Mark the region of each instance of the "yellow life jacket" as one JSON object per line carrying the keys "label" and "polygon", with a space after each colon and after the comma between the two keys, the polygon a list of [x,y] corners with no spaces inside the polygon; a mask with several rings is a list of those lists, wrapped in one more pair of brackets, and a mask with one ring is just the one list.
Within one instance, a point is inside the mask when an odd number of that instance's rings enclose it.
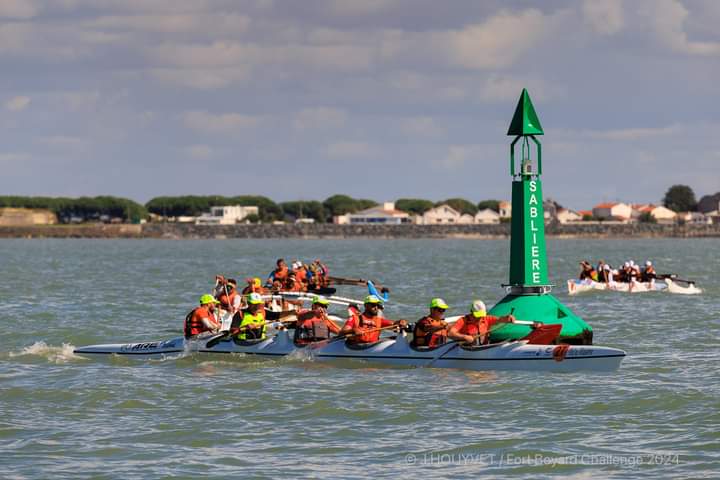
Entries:
{"label": "yellow life jacket", "polygon": [[[247,340],[262,339],[266,338],[265,312],[261,310],[257,314],[253,315],[246,311],[243,314],[242,321],[239,327],[241,331],[239,332],[238,337],[241,340]],[[252,328],[253,325],[257,325],[257,328]],[[245,328],[250,326],[251,328]]]}

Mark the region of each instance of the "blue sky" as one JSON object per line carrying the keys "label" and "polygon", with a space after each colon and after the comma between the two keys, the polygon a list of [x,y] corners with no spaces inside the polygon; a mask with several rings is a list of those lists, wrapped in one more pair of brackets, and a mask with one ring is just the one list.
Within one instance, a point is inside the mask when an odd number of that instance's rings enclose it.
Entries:
{"label": "blue sky", "polygon": [[720,88],[720,0],[465,1],[407,0],[52,0],[1,0],[0,9],[0,194],[73,196],[111,194],[144,202],[155,196],[189,194],[264,194],[278,201],[323,199],[337,192],[384,201],[406,196],[440,200],[457,195],[473,200],[510,198],[507,128],[522,88],[527,87],[544,128],[544,192],[570,208],[584,209],[602,201],[658,202],[672,183],[689,184],[699,196],[720,191]]}

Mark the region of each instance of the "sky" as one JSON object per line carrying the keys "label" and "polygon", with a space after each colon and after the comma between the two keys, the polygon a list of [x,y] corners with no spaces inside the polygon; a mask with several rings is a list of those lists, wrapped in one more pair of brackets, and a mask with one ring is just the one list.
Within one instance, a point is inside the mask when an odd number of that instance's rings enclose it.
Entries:
{"label": "sky", "polygon": [[720,0],[557,0],[535,1],[487,0],[157,0],[0,0],[0,195],[121,196],[143,202],[160,195],[265,195],[277,201],[321,200],[337,192],[382,202],[408,197],[436,200],[459,196],[473,201],[510,198],[508,126],[523,87],[527,88],[543,127],[543,193],[569,208],[587,209],[602,201],[659,202],[672,184],[688,184],[698,197],[720,191],[720,32]]}

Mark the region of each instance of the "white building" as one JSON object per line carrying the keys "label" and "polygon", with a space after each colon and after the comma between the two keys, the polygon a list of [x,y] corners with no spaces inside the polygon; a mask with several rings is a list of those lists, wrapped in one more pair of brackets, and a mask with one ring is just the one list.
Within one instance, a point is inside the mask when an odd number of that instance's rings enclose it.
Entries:
{"label": "white building", "polygon": [[421,215],[415,216],[415,223],[422,224],[455,224],[460,223],[462,214],[447,204],[443,204],[426,211]]}
{"label": "white building", "polygon": [[579,222],[583,220],[583,216],[579,213],[573,210],[567,209],[558,209],[556,215],[557,220],[562,224],[573,222]]}
{"label": "white building", "polygon": [[712,224],[712,218],[709,214],[714,212],[711,212],[707,215],[700,212],[679,212],[676,217],[676,221],[682,221],[688,224]]}
{"label": "white building", "polygon": [[607,203],[602,203],[593,207],[593,216],[599,219],[608,220],[615,220],[629,222],[633,216],[633,208],[628,204],[617,202],[611,202]]}
{"label": "white building", "polygon": [[200,216],[196,218],[195,223],[199,225],[206,225],[219,224],[221,225],[234,224],[238,223],[250,215],[259,215],[259,208],[256,206],[245,206],[235,205],[233,206],[219,206],[211,207],[210,213],[204,213]]}
{"label": "white building", "polygon": [[496,224],[500,223],[500,217],[499,213],[491,209],[484,209],[477,212],[474,218],[475,223],[482,224]]}
{"label": "white building", "polygon": [[504,218],[507,219],[511,218],[512,212],[512,205],[510,202],[506,201],[500,201],[498,205],[499,213],[500,218]]}
{"label": "white building", "polygon": [[659,223],[673,223],[678,215],[673,211],[663,206],[657,206],[650,204],[641,206],[635,210],[640,214],[646,213],[649,214]]}
{"label": "white building", "polygon": [[337,224],[402,224],[411,222],[410,215],[406,212],[395,209],[394,202],[386,202],[381,206],[373,207],[355,213],[335,216],[332,221]]}

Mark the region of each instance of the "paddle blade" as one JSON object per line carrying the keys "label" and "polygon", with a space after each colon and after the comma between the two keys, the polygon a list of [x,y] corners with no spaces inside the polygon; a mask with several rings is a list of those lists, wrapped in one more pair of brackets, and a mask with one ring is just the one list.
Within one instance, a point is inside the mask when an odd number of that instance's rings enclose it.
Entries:
{"label": "paddle blade", "polygon": [[523,340],[527,340],[528,344],[545,345],[551,344],[559,335],[562,328],[562,324],[548,324],[546,325],[542,325],[534,329],[530,334],[523,338]]}

